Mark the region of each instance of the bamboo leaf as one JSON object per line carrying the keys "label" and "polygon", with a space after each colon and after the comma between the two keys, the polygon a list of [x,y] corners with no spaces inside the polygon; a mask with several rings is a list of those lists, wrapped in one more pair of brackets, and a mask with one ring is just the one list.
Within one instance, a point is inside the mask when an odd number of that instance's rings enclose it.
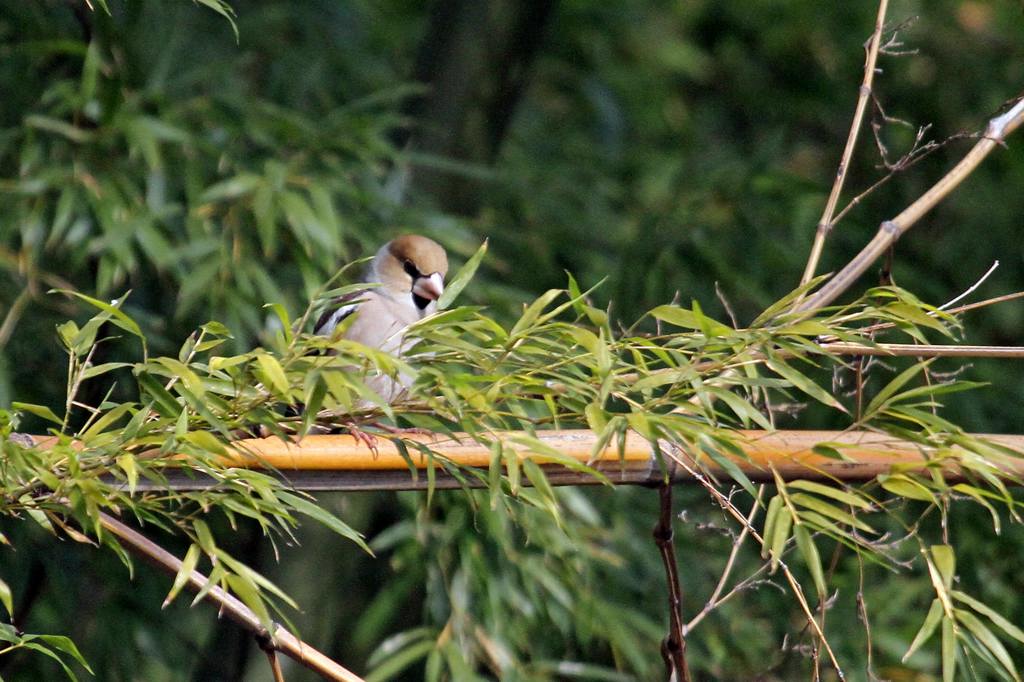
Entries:
{"label": "bamboo leaf", "polygon": [[713,441],[703,433],[697,440],[702,452],[706,454],[749,494],[753,497],[757,496],[755,487],[748,477],[731,458],[721,452]]}
{"label": "bamboo leaf", "polygon": [[821,563],[820,555],[810,533],[804,525],[800,525],[793,528],[793,533],[797,546],[814,582],[819,602],[823,602],[827,593],[827,588]]}
{"label": "bamboo leaf", "polygon": [[[73,641],[68,637],[56,635],[37,635],[38,639],[46,643],[49,647],[65,653],[69,655],[77,662],[81,665],[91,674],[95,674]],[[66,671],[72,679],[76,679],[72,675],[65,666]]]}
{"label": "bamboo leaf", "polygon": [[139,338],[145,352],[146,346],[146,338],[138,324],[119,308],[127,297],[127,293],[119,299],[114,300],[111,304],[72,290],[52,290],[52,292],[61,293],[78,298],[92,305],[108,315],[112,323]]}
{"label": "bamboo leaf", "polygon": [[3,605],[6,610],[9,617],[12,618],[14,617],[12,593],[8,584],[0,577],[0,605]]}
{"label": "bamboo leaf", "polygon": [[798,489],[829,497],[838,501],[863,510],[869,510],[872,506],[870,502],[857,494],[835,487],[826,485],[812,481],[804,480],[798,480],[787,483],[788,489]]}
{"label": "bamboo leaf", "polygon": [[956,559],[953,548],[948,545],[934,545],[930,548],[931,554],[942,580],[944,588],[948,592],[952,589],[952,585],[955,574]]}
{"label": "bamboo leaf", "polygon": [[943,682],[954,682],[956,677],[956,642],[955,625],[951,618],[942,617],[942,662]]}
{"label": "bamboo leaf", "polygon": [[1024,630],[1018,627],[987,605],[982,602],[959,590],[954,590],[950,593],[955,599],[966,604],[976,611],[986,616],[995,624],[1010,636],[1020,642],[1024,644]]}
{"label": "bamboo leaf", "polygon": [[352,541],[373,557],[373,552],[366,543],[362,534],[355,530],[332,514],[314,503],[297,495],[284,491],[278,491],[277,496],[284,502],[299,512],[322,524],[339,535]]}
{"label": "bamboo leaf", "polygon": [[785,552],[785,547],[789,537],[793,522],[793,518],[788,508],[783,505],[778,513],[778,517],[773,527],[773,535],[764,539],[769,543],[770,551],[771,573],[775,572]]}
{"label": "bamboo leaf", "polygon": [[796,493],[789,496],[791,501],[795,504],[812,510],[845,524],[869,533],[875,533],[875,530],[869,525],[863,521],[849,513],[808,494],[802,493]]}
{"label": "bamboo leaf", "polygon": [[805,375],[784,362],[769,359],[765,362],[770,369],[793,385],[797,389],[818,401],[828,406],[847,413],[846,409],[835,397]]}
{"label": "bamboo leaf", "polygon": [[22,411],[30,413],[59,425],[63,424],[63,421],[48,407],[41,405],[19,402],[12,402],[11,405],[14,410]]}
{"label": "bamboo leaf", "polygon": [[173,584],[168,594],[162,604],[161,608],[165,608],[172,603],[181,590],[188,582],[191,573],[196,567],[201,554],[201,549],[198,544],[193,543],[189,547],[176,574]]}
{"label": "bamboo leaf", "polygon": [[937,500],[930,490],[927,489],[923,484],[904,474],[883,474],[878,476],[878,480],[880,484],[885,490],[901,497],[938,504]]}
{"label": "bamboo leaf", "polygon": [[472,279],[488,249],[488,240],[485,239],[483,243],[466,263],[451,279],[437,302],[437,310],[444,310],[449,307]]}
{"label": "bamboo leaf", "polygon": [[918,649],[930,639],[942,619],[943,613],[943,608],[940,600],[936,598],[932,602],[925,619],[907,651],[903,656],[901,660],[905,663]]}
{"label": "bamboo leaf", "polygon": [[762,535],[764,541],[762,545],[761,556],[763,560],[769,558],[771,547],[770,540],[774,535],[774,529],[778,522],[779,518],[784,502],[781,495],[776,494],[769,502],[767,506]]}
{"label": "bamboo leaf", "polygon": [[1020,677],[1012,660],[1004,645],[988,627],[971,612],[955,608],[954,613],[958,622],[963,624],[995,658],[1003,668],[1015,681],[1019,682]]}
{"label": "bamboo leaf", "polygon": [[287,399],[290,392],[290,386],[289,381],[282,366],[276,358],[264,352],[260,352],[255,355],[258,364],[263,373],[280,398]]}

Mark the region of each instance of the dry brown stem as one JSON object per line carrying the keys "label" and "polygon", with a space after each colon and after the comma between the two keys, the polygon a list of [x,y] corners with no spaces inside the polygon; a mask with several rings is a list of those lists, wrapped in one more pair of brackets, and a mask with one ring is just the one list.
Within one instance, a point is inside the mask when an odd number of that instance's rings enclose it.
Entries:
{"label": "dry brown stem", "polygon": [[866,108],[871,95],[877,60],[887,10],[888,0],[880,0],[874,32],[865,47],[866,52],[863,81],[859,89],[859,94],[847,141],[825,209],[818,223],[814,242],[801,281],[801,285],[805,284],[813,278],[827,237],[835,223],[833,219],[846,177],[862,124]]}
{"label": "dry brown stem", "polygon": [[682,592],[674,550],[673,539],[672,487],[671,482],[666,482],[659,486],[660,512],[658,522],[654,529],[653,535],[665,568],[670,616],[669,632],[662,644],[662,653],[670,679],[674,679],[680,682],[689,682],[690,678],[686,658],[686,642],[682,617]]}
{"label": "dry brown stem", "polygon": [[[208,591],[206,598],[217,604],[219,610],[274,650],[284,654],[328,680],[339,682],[364,682],[362,678],[346,669],[316,649],[299,639],[281,626],[276,625],[272,636],[266,631],[257,615],[240,601],[216,585]],[[182,564],[178,558],[138,532],[109,515],[100,513],[100,522],[103,528],[118,538],[123,547],[174,576],[178,574]],[[198,591],[208,584],[208,579],[200,572],[193,570],[188,579],[190,587]]]}
{"label": "dry brown stem", "polygon": [[1018,98],[1008,110],[990,120],[983,136],[957,165],[919,198],[893,219],[882,222],[875,236],[854,259],[820,289],[795,305],[794,312],[810,312],[828,305],[848,289],[861,274],[923,216],[965,180],[996,147],[1002,145],[1006,137],[1024,123],[1024,98]]}

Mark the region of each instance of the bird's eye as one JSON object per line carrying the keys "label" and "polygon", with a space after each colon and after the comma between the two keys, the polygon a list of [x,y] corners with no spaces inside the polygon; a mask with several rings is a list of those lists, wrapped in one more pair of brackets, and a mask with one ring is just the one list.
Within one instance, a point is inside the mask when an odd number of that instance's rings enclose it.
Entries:
{"label": "bird's eye", "polygon": [[411,278],[416,279],[423,276],[412,262],[407,260],[408,261],[404,261],[404,270]]}

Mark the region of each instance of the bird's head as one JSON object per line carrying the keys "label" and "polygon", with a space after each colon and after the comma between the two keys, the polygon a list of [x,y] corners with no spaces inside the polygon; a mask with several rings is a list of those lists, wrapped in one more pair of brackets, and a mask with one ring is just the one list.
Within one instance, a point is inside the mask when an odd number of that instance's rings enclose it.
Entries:
{"label": "bird's head", "polygon": [[448,268],[447,256],[443,248],[436,242],[420,235],[403,235],[385,244],[376,255],[373,264],[373,273],[387,293],[395,297],[410,295],[415,306],[420,310],[425,310],[429,304],[438,299],[444,291],[444,281]]}

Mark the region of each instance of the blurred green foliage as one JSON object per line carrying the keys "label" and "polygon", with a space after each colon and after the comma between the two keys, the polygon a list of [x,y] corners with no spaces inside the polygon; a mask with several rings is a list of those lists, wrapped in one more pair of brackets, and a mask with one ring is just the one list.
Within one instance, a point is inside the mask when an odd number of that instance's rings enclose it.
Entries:
{"label": "blurred green foliage", "polygon": [[[425,90],[411,78],[429,23],[421,3],[262,0],[237,6],[238,42],[229,22],[215,13],[179,0],[109,1],[111,15],[62,0],[41,0],[0,6],[0,400],[63,405],[63,359],[53,326],[88,313],[46,290],[69,287],[108,299],[132,289],[127,308],[158,353],[173,353],[196,325],[218,318],[230,327],[238,353],[274,336],[279,325],[262,304],[276,301],[297,312],[334,269],[403,230],[430,234],[463,260],[488,236],[493,252],[465,296],[510,319],[519,303],[563,282],[568,269],[586,286],[608,279],[594,296],[625,324],[679,292],[721,319],[716,282],[743,324],[797,283],[845,139],[875,9],[871,3],[569,1],[557,4],[493,167],[427,157],[394,142],[419,125],[404,105]],[[647,534],[656,506],[648,490],[558,491],[605,560],[574,563],[562,538],[545,525],[515,527],[454,495],[441,493],[428,511],[417,493],[331,496],[323,501],[372,540],[380,559],[336,551],[325,530],[302,529],[302,545],[275,563],[252,529],[239,531],[235,550],[272,575],[304,606],[299,631],[351,667],[363,671],[380,642],[401,632],[406,645],[436,638],[449,606],[470,598],[513,601],[525,612],[508,627],[537,642],[537,658],[521,674],[534,680],[572,677],[545,660],[594,661],[654,680],[662,669],[656,642],[664,628],[662,574]],[[4,577],[22,598],[42,589],[29,615],[33,631],[70,634],[103,680],[229,679],[254,652],[250,643],[216,627],[208,611],[159,608],[166,581],[139,569],[134,590],[124,590],[125,570],[113,559],[3,522],[18,553],[2,548]],[[918,126],[929,125],[928,140],[975,132],[1024,82],[1024,21],[1019,3],[1002,0],[893,1],[890,17],[914,20],[898,33],[907,55],[882,56],[875,90],[886,114],[911,124],[887,123],[878,132],[894,159],[910,149]],[[899,244],[893,260],[895,281],[936,304],[969,287],[997,257],[1003,263],[978,296],[1024,289],[1020,232],[1024,203],[1024,145],[1014,139]],[[775,586],[764,584],[712,614],[690,638],[693,667],[700,677],[790,679],[810,666],[798,612]],[[862,589],[855,556],[837,552],[833,584],[839,590],[829,621],[856,623],[856,591],[861,588],[871,616],[876,674],[894,679],[914,674],[899,662],[934,596],[926,575],[893,575],[871,566]],[[1013,558],[1024,549],[1021,527],[1012,523],[994,537],[985,510],[953,508],[946,528],[958,547],[958,575],[968,589],[1018,623],[1024,616]],[[942,175],[972,142],[955,140],[875,192],[840,225],[826,247],[823,269],[839,268],[888,219]],[[678,540],[690,615],[710,593],[730,547],[726,520],[700,490],[688,490]],[[1021,431],[1012,406],[1024,399],[1021,371],[1008,361],[978,361],[965,374],[992,386],[952,403],[952,417],[971,431]],[[456,216],[409,178],[417,164],[446,170],[471,185],[480,210]],[[581,596],[592,590],[600,599],[569,604],[527,580],[498,579],[509,561],[521,569],[579,567]],[[1012,303],[967,317],[965,339],[977,343],[1017,343],[1024,313]],[[848,198],[881,177],[878,153],[867,127],[848,179]],[[833,642],[852,679],[868,679],[863,629],[853,628]],[[0,672],[10,679],[51,679],[53,664],[22,657]],[[926,647],[909,662],[913,669],[937,671],[937,649]],[[751,572],[761,563],[753,551],[740,557],[740,569]],[[129,345],[109,344],[105,361],[121,360]],[[499,554],[520,544],[522,557]]]}

